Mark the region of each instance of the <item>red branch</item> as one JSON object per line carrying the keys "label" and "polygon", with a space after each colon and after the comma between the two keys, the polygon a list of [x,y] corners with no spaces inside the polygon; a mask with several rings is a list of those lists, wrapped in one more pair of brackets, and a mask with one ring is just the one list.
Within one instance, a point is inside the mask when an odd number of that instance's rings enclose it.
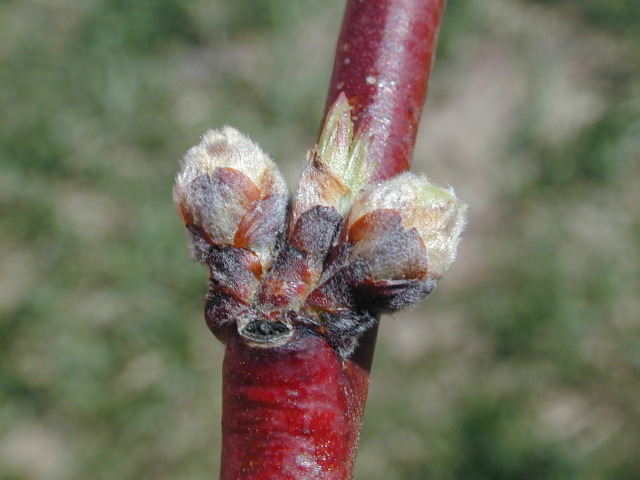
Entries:
{"label": "red branch", "polygon": [[262,350],[249,347],[241,340],[235,339],[228,342],[223,369],[223,440],[221,480],[346,480],[351,478],[368,384],[368,374],[352,361],[344,365],[324,339],[318,336],[306,336],[281,348]]}
{"label": "red branch", "polygon": [[[237,337],[227,341],[223,378],[223,445],[221,480],[347,480],[351,478],[362,415],[366,399],[370,368],[375,342],[375,328],[366,334],[354,355],[343,363],[323,337],[308,335],[281,347],[261,350],[249,347]],[[387,179],[409,168],[419,120],[426,92],[444,0],[349,0],[339,41],[327,105],[332,105],[338,94],[344,91],[353,109],[355,126],[367,125],[373,135],[372,159],[378,163],[375,180]]]}

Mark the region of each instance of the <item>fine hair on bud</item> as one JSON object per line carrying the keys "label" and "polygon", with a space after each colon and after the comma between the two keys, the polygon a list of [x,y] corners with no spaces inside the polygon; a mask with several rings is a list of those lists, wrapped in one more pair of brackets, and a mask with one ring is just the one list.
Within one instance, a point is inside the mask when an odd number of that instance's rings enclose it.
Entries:
{"label": "fine hair on bud", "polygon": [[[452,188],[442,188],[435,185],[425,176],[406,172],[380,184],[369,186],[357,196],[352,206],[346,226],[347,230],[356,228],[365,219],[378,216],[387,217],[387,222],[377,222],[378,228],[367,228],[368,245],[360,251],[366,256],[367,251],[371,252],[370,261],[374,264],[381,264],[382,268],[391,269],[394,262],[401,262],[401,252],[384,252],[384,248],[375,245],[376,230],[383,235],[394,235],[396,239],[383,242],[391,249],[403,238],[401,242],[409,247],[409,251],[405,251],[405,258],[410,258],[413,262],[421,260],[416,258],[419,248],[415,240],[419,238],[424,246],[426,258],[427,277],[434,279],[440,278],[454,261],[461,234],[466,224],[467,205],[457,198]],[[388,232],[390,223],[399,221],[404,234]],[[387,255],[388,259],[376,258],[380,255]],[[379,254],[373,254],[377,250]]]}
{"label": "fine hair on bud", "polygon": [[269,267],[278,232],[282,230],[285,222],[288,194],[285,182],[273,161],[250,139],[230,126],[219,130],[210,130],[204,134],[200,143],[189,150],[184,157],[181,170],[177,174],[173,194],[174,202],[186,225],[191,239],[193,256],[197,261],[206,262],[206,249],[203,244],[236,246],[253,251],[259,258],[264,269]]}

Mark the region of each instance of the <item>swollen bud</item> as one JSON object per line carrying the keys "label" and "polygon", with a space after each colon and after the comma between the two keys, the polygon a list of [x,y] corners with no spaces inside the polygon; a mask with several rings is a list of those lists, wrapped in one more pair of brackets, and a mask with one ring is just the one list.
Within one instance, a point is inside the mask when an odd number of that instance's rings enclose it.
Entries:
{"label": "swollen bud", "polygon": [[435,186],[426,177],[405,173],[380,184],[367,187],[355,199],[321,281],[307,298],[307,306],[322,310],[329,323],[337,313],[344,323],[346,318],[342,312],[357,311],[376,314],[395,311],[418,302],[434,288],[437,280],[449,267],[454,260],[460,236],[465,224],[467,206],[457,198],[452,190]]}
{"label": "swollen bud", "polygon": [[352,206],[345,228],[348,241],[356,245],[352,254],[364,258],[370,265],[374,278],[391,280],[427,277],[434,280],[440,277],[454,261],[460,237],[466,223],[467,206],[455,196],[454,190],[437,187],[427,177],[404,173],[381,184],[370,186],[357,196]]}
{"label": "swollen bud", "polygon": [[173,200],[187,227],[191,238],[193,257],[200,262],[205,264],[213,246],[229,246],[248,250],[258,257],[262,270],[269,268],[277,234],[282,229],[286,219],[287,189],[284,181],[274,162],[250,139],[231,127],[225,127],[220,130],[213,130],[205,133],[200,143],[189,150],[184,157],[181,170],[177,175],[173,193]]}

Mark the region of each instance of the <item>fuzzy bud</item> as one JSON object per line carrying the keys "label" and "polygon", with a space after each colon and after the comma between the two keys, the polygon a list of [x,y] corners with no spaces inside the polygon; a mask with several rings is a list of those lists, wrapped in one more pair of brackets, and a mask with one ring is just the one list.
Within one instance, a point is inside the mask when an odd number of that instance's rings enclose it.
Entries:
{"label": "fuzzy bud", "polygon": [[282,230],[285,221],[287,197],[287,190],[285,182],[273,161],[250,139],[231,127],[225,127],[220,130],[212,130],[205,133],[200,143],[189,150],[184,157],[181,170],[177,175],[173,193],[173,200],[187,227],[192,240],[192,254],[197,261],[205,263],[209,250],[208,246],[231,246],[248,250],[257,255],[263,270],[269,267],[278,231]]}
{"label": "fuzzy bud", "polygon": [[[455,197],[453,190],[437,187],[425,177],[404,173],[377,185],[369,185],[373,168],[367,157],[368,140],[365,127],[355,136],[348,101],[341,94],[329,113],[318,144],[309,153],[300,184],[287,220],[288,197],[284,181],[273,162],[257,145],[233,128],[207,132],[200,143],[188,151],[176,179],[172,198],[187,227],[193,258],[209,266],[209,290],[206,296],[206,320],[212,332],[225,342],[237,335],[250,347],[278,348],[311,331],[325,337],[341,358],[349,358],[363,334],[377,322],[380,315],[415,304],[434,288],[437,280],[452,264],[466,219],[466,205]],[[287,233],[282,236],[287,221]]]}
{"label": "fuzzy bud", "polygon": [[357,244],[354,253],[370,262],[375,279],[397,279],[426,277],[437,280],[447,270],[454,261],[460,237],[466,223],[467,206],[455,196],[454,190],[437,187],[426,177],[406,172],[383,183],[368,187],[354,201],[345,227],[349,242]]}
{"label": "fuzzy bud", "polygon": [[[338,316],[344,322],[353,317],[345,316],[344,312],[361,312],[360,319],[367,318],[366,313],[392,312],[416,303],[434,289],[437,280],[453,262],[460,236],[465,224],[467,206],[455,197],[453,191],[434,186],[426,177],[405,173],[380,184],[367,187],[355,199],[339,239],[319,284],[308,296],[306,302],[309,307],[321,310],[328,323]],[[351,348],[349,342],[335,341],[342,348]]]}

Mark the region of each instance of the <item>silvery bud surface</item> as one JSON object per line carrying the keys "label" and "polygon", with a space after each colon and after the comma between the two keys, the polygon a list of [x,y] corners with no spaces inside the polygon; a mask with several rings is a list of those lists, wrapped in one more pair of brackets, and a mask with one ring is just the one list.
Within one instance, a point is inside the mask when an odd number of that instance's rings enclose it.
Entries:
{"label": "silvery bud surface", "polygon": [[[362,324],[353,321],[352,312],[389,313],[417,303],[435,288],[436,281],[449,267],[455,258],[457,246],[466,221],[466,205],[456,197],[452,189],[439,188],[424,176],[405,173],[379,184],[368,186],[357,195],[318,286],[307,296],[307,306],[321,310],[326,322],[350,323],[352,329]],[[342,348],[351,349],[354,345],[344,341]],[[368,318],[365,314],[362,321],[367,322]]]}
{"label": "silvery bud surface", "polygon": [[258,256],[263,269],[270,267],[277,234],[284,226],[288,194],[285,182],[274,162],[254,142],[234,128],[225,127],[219,130],[210,130],[204,134],[199,144],[191,148],[184,157],[181,169],[177,175],[173,193],[173,200],[191,234],[193,257],[202,263],[206,263],[207,245],[226,245],[250,250]]}
{"label": "silvery bud surface", "polygon": [[[376,266],[376,278],[418,278],[422,269],[428,278],[437,279],[446,272],[455,259],[461,234],[466,224],[467,205],[457,198],[452,188],[441,188],[432,183],[427,177],[406,172],[378,185],[371,185],[357,196],[351,208],[345,228],[350,241],[356,243],[356,253],[367,259]],[[404,232],[383,240],[396,225]],[[405,244],[410,247],[403,252],[395,250]],[[424,248],[424,254],[415,240],[419,238]],[[394,268],[394,264],[401,268]]]}

